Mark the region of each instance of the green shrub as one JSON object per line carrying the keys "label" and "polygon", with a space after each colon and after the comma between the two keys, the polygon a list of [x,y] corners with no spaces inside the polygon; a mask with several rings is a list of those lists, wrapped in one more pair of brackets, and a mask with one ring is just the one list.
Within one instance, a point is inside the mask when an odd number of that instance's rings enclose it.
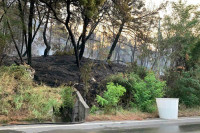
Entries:
{"label": "green shrub", "polygon": [[100,109],[95,105],[93,105],[90,110],[91,115],[92,114],[96,114],[94,113]]}
{"label": "green shrub", "polygon": [[126,92],[122,98],[121,97],[122,103],[122,104],[128,107],[133,100],[133,96],[132,95],[134,94],[135,90],[134,86],[136,82],[140,79],[138,75],[134,73],[128,73],[122,74],[124,73],[120,73],[113,75],[109,76],[106,80],[108,82],[112,82],[116,84],[118,84],[126,88]]}
{"label": "green shrub", "polygon": [[147,71],[144,67],[139,66],[135,63],[131,63],[128,68],[127,72],[125,73],[120,73],[113,75],[112,75],[107,78],[106,79],[107,82],[113,82],[113,83],[121,85],[126,88],[126,92],[122,98],[121,99],[122,106],[127,108],[132,107],[132,106],[135,101],[134,97],[133,96],[135,93],[136,92],[135,85],[138,80],[144,79],[148,72]]}
{"label": "green shrub", "polygon": [[72,117],[71,117],[73,112],[73,108],[75,104],[76,100],[75,93],[74,94],[74,89],[72,87],[66,86],[62,86],[56,89],[58,89],[60,88],[60,92],[59,92],[61,103],[60,105],[52,106],[54,107],[53,111],[54,115],[54,118],[59,117],[61,117],[62,121],[65,122],[70,122],[72,121]]}
{"label": "green shrub", "polygon": [[74,107],[75,99],[75,95],[73,93],[74,91],[72,87],[66,86],[62,86],[64,87],[59,87],[61,88],[61,92],[60,92],[62,104],[61,106],[63,107],[67,107],[72,109]]}
{"label": "green shrub", "polygon": [[130,83],[129,84],[128,74],[118,73],[119,74],[112,75],[108,77],[107,76],[106,82],[113,82],[114,84],[118,84],[125,87],[126,89],[130,89],[132,87]]}
{"label": "green shrub", "polygon": [[134,93],[134,97],[135,103],[134,101],[135,106],[136,106],[142,111],[147,112],[151,112],[155,111],[156,108],[154,107],[155,103],[155,99],[158,98],[163,97],[164,92],[163,91],[164,86],[165,88],[166,83],[161,81],[157,80],[154,74],[155,73],[149,72],[145,78],[143,79],[145,80],[138,80],[135,84],[135,89],[136,89]]}
{"label": "green shrub", "polygon": [[196,69],[194,70],[179,72],[170,72],[168,76],[168,89],[166,95],[169,97],[174,97],[179,98],[180,102],[188,107],[193,107],[197,105],[200,105],[200,82],[199,77],[200,69]]}
{"label": "green shrub", "polygon": [[107,90],[103,93],[103,97],[102,97],[98,95],[97,96],[96,101],[97,99],[97,103],[101,106],[105,108],[104,109],[105,113],[108,113],[112,111],[112,109],[116,109],[117,106],[121,96],[123,96],[126,91],[126,89],[122,86],[117,84],[116,86],[115,84],[111,82],[109,83],[108,83],[106,87],[107,87]]}
{"label": "green shrub", "polygon": [[[121,97],[122,104],[126,106],[127,107],[136,107],[145,112],[151,112],[155,111],[155,98],[160,97],[164,96],[163,95],[164,90],[162,89],[166,86],[165,82],[163,82],[157,79],[156,78],[153,72],[148,72],[148,73],[141,68],[143,73],[144,74],[138,73],[140,71],[135,70],[135,72],[128,73],[122,74],[124,73],[118,73],[120,74],[113,75],[107,78],[107,81],[113,82],[116,84],[118,84],[123,86],[126,88],[126,92],[123,97]],[[147,76],[143,77],[141,77],[145,75]],[[140,76],[137,74],[141,74]]]}

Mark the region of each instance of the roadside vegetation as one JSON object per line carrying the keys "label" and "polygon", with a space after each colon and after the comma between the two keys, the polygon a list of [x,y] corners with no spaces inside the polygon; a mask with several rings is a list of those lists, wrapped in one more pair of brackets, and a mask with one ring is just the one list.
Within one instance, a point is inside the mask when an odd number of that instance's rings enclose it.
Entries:
{"label": "roadside vegetation", "polygon": [[[11,121],[23,121],[27,120],[38,121],[51,121],[52,115],[55,114],[59,115],[59,109],[62,107],[73,108],[74,102],[75,99],[73,95],[73,91],[71,87],[63,86],[57,88],[53,88],[43,85],[38,85],[34,83],[28,67],[12,65],[13,66],[7,67],[8,66],[0,67],[0,119],[1,123],[3,123]],[[53,109],[54,107],[54,111],[53,113]]]}
{"label": "roadside vegetation", "polygon": [[[106,90],[102,93],[102,97],[97,94],[96,101],[96,105],[93,105],[90,112],[92,114],[88,117],[88,121],[99,120],[139,120],[158,117],[158,114],[155,99],[164,97],[171,98],[179,98],[180,103],[179,106],[179,117],[199,116],[200,110],[199,111],[200,103],[199,95],[200,93],[200,88],[199,84],[200,82],[198,74],[200,73],[199,69],[192,70],[188,71],[177,72],[173,72],[174,77],[169,78],[170,74],[165,76],[161,81],[152,71],[145,70],[143,67],[136,66],[134,63],[130,68],[135,71],[128,71],[124,73],[119,73],[115,75],[110,76],[105,79],[104,83],[106,83]],[[171,80],[168,79],[173,79],[173,81]]]}
{"label": "roadside vegetation", "polygon": [[[181,0],[170,3],[172,13],[161,18],[159,14],[167,5],[167,3],[163,3],[158,7],[154,9],[148,9],[146,3],[142,0],[55,0],[51,1],[43,0],[0,0],[0,123],[7,123],[11,121],[52,121],[52,116],[64,117],[65,121],[72,121],[68,115],[72,113],[76,100],[74,93],[75,88],[80,92],[84,99],[91,108],[88,121],[95,120],[120,120],[153,118],[158,117],[156,105],[156,98],[179,98],[180,104],[179,116],[191,116],[200,115],[200,16],[199,5],[189,5]],[[36,51],[40,51],[43,44],[45,48],[41,57],[32,57],[37,56]],[[33,48],[40,45],[39,50]],[[48,55],[52,51],[52,56]]]}
{"label": "roadside vegetation", "polygon": [[[180,1],[176,3],[172,3],[173,12],[171,16],[165,16],[162,27],[160,26],[158,29],[158,37],[155,44],[158,51],[154,66],[152,66],[152,69],[147,69],[143,66],[139,66],[135,63],[131,64],[127,72],[121,73],[114,75],[109,76],[106,80],[106,84],[112,81],[112,86],[116,86],[121,85],[120,88],[126,88],[126,92],[117,99],[118,109],[118,114],[120,114],[120,109],[128,110],[134,114],[133,109],[143,112],[151,113],[156,112],[155,99],[156,98],[166,97],[171,98],[179,98],[180,105],[179,110],[179,116],[192,116],[199,115],[200,99],[200,53],[199,48],[200,44],[199,41],[200,39],[198,30],[200,26],[200,19],[195,15],[199,15],[199,11],[197,10],[197,6],[191,5],[187,6],[184,2]],[[95,110],[97,115],[101,114],[105,114],[108,110],[99,102],[105,99],[99,100],[99,96],[97,94],[97,105],[92,108],[91,113],[95,114]],[[171,63],[170,67],[166,68],[162,77],[160,74],[160,60],[161,56],[166,56],[166,58],[170,59]],[[103,96],[108,93],[105,90],[102,95]],[[169,52],[170,48],[173,52],[171,53]],[[106,96],[112,98],[111,93],[110,96]],[[109,90],[109,87],[106,88]]]}
{"label": "roadside vegetation", "polygon": [[97,109],[103,110],[104,113],[112,112],[116,114],[117,109],[125,109],[132,110],[134,109],[139,111],[151,113],[156,111],[156,105],[155,100],[156,98],[160,98],[164,96],[164,89],[166,86],[166,82],[158,79],[153,72],[145,70],[144,68],[139,68],[135,65],[136,69],[134,69],[132,65],[133,70],[134,70],[138,69],[138,71],[131,71],[124,73],[117,73],[119,74],[109,76],[104,82],[106,82],[107,83],[106,88],[107,90],[103,92],[102,97],[98,95],[97,94],[96,102],[97,100],[97,105],[93,106],[90,113],[94,113],[95,111],[99,112],[99,110]]}

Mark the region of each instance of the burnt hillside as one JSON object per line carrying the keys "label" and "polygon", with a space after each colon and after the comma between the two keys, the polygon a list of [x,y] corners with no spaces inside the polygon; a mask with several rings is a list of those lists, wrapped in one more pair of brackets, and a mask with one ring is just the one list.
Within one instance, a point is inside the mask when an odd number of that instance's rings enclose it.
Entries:
{"label": "burnt hillside", "polygon": [[[45,57],[33,57],[32,66],[35,70],[35,74],[34,79],[37,83],[42,84],[46,84],[46,85],[54,87],[62,85],[74,85],[83,95],[84,91],[84,86],[83,81],[81,77],[81,73],[79,69],[77,67],[75,63],[75,57],[73,56],[66,55],[64,56],[50,56],[43,58]],[[87,63],[92,64],[91,71],[92,72],[88,73],[90,75],[88,81],[90,87],[89,88],[89,92],[87,96],[86,97],[87,101],[91,104],[96,96],[96,94],[98,94],[103,90],[100,90],[104,88],[100,87],[99,88],[100,83],[108,76],[119,72],[123,72],[126,70],[126,66],[124,65],[114,63],[108,64],[107,62],[103,61],[87,59],[88,58],[83,58],[81,62],[81,66],[83,66],[89,64]],[[6,61],[6,65],[10,65],[10,64],[14,63],[13,58],[11,59],[10,57],[10,59]]]}

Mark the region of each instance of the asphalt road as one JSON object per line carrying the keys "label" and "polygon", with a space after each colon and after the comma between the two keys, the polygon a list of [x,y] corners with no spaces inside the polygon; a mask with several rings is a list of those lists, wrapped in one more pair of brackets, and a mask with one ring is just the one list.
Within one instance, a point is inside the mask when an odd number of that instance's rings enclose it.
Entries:
{"label": "asphalt road", "polygon": [[70,130],[72,131],[66,130],[57,130],[42,132],[40,133],[200,133],[200,124],[195,124],[191,125],[177,125],[163,126],[148,128],[128,129],[119,129],[121,128],[115,129],[109,129],[93,130]]}
{"label": "asphalt road", "polygon": [[46,124],[26,125],[18,125],[6,126],[0,127],[0,133],[200,133],[200,117],[197,117],[193,118],[181,118],[177,120],[168,120],[156,119],[152,120],[136,121],[129,121],[109,122],[90,122],[79,124],[67,124],[69,125],[63,124]]}

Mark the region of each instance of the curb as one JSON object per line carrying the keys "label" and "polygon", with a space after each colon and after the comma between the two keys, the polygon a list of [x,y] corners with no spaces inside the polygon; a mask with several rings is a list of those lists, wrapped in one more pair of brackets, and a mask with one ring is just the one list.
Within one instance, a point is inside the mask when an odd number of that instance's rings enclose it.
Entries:
{"label": "curb", "polygon": [[200,124],[200,117],[182,117],[176,120],[172,120],[156,119],[143,120],[139,121],[110,121],[92,122],[87,122],[79,124],[53,124],[27,125],[20,125],[6,126],[0,127],[0,131],[5,130],[12,130],[28,132],[37,130],[39,132],[44,131],[55,130],[59,129],[60,130],[82,130],[80,129],[88,130],[93,129],[97,130],[98,129],[115,128],[115,129],[119,128],[124,129],[129,128],[133,129],[140,128],[146,128],[163,126],[172,125],[185,125]]}

